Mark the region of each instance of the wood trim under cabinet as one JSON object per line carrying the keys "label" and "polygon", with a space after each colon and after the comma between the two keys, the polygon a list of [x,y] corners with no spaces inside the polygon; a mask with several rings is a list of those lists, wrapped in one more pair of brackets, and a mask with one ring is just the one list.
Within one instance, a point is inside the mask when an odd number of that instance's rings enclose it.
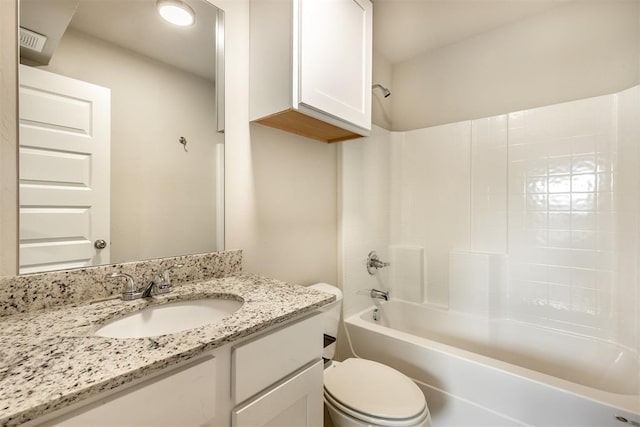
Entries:
{"label": "wood trim under cabinet", "polygon": [[338,127],[306,115],[292,109],[289,109],[254,121],[257,123],[313,139],[329,143],[338,142],[362,137],[364,136]]}

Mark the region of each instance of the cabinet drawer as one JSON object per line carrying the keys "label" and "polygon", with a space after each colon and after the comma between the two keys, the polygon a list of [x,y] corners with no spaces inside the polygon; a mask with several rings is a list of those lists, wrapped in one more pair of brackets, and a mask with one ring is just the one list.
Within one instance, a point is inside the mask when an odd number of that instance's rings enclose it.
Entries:
{"label": "cabinet drawer", "polygon": [[313,365],[283,383],[259,396],[245,405],[233,411],[232,418],[232,427],[290,426],[307,427],[321,427],[323,423],[323,363],[319,361]]}
{"label": "cabinet drawer", "polygon": [[232,355],[232,397],[236,403],[240,403],[307,364],[320,358],[322,353],[322,342],[323,336],[321,318],[318,314],[314,316],[270,333],[257,339],[234,348]]}

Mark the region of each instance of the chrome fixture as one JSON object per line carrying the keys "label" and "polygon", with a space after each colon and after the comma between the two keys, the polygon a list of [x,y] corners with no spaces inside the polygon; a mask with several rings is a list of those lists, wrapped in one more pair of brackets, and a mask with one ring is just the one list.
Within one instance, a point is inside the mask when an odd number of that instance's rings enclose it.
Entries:
{"label": "chrome fixture", "polygon": [[629,420],[626,418],[622,416],[615,416],[615,419],[620,422],[624,423],[628,423],[633,426],[638,427],[636,426],[640,426],[640,422]]}
{"label": "chrome fixture", "polygon": [[148,298],[152,296],[152,293],[155,287],[156,290],[156,294],[159,293],[158,289],[158,285],[155,281],[151,281],[143,291],[142,290],[141,298]]}
{"label": "chrome fixture", "polygon": [[380,84],[373,84],[372,86],[372,90],[376,88],[380,88],[382,91],[385,98],[389,97],[391,94],[391,93],[387,88]]}
{"label": "chrome fixture", "polygon": [[172,290],[172,286],[169,274],[172,269],[181,267],[185,264],[173,264],[156,275],[155,279],[148,284],[144,289],[138,288],[133,277],[129,274],[117,272],[108,274],[104,276],[105,279],[124,278],[126,279],[126,288],[122,295],[122,299],[125,301],[130,301],[142,298],[147,298],[151,296],[154,289],[156,294],[164,294],[169,292]]}
{"label": "chrome fixture", "polygon": [[371,298],[387,301],[389,300],[389,292],[382,291],[375,289],[371,289],[371,290],[370,294]]}
{"label": "chrome fixture", "polygon": [[117,273],[111,273],[104,276],[105,279],[124,278],[126,279],[126,286],[125,290],[122,295],[122,299],[125,301],[129,301],[141,298],[144,292],[138,289],[134,279],[131,275],[124,273],[115,272]]}
{"label": "chrome fixture", "polygon": [[379,308],[375,307],[372,313],[372,317],[374,321],[379,321],[380,317]]}
{"label": "chrome fixture", "polygon": [[368,254],[366,267],[369,274],[372,275],[376,274],[378,269],[386,267],[390,265],[390,263],[381,261],[375,251],[372,251]]}
{"label": "chrome fixture", "polygon": [[163,270],[157,274],[154,280],[150,282],[148,286],[143,290],[141,297],[146,298],[151,296],[154,289],[156,294],[163,294],[171,292],[172,288],[171,280],[169,275],[170,271],[176,268],[184,267],[184,264],[177,263],[179,264],[174,264]]}
{"label": "chrome fixture", "polygon": [[106,248],[107,244],[107,242],[106,241],[102,239],[99,239],[94,242],[94,247],[97,249],[102,249]]}

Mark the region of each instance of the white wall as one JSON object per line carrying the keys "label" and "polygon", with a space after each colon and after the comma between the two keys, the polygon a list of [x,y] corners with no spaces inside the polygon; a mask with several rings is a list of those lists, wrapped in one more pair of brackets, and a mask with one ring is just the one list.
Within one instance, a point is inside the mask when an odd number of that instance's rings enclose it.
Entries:
{"label": "white wall", "polygon": [[509,195],[508,237],[509,257],[509,316],[553,327],[616,340],[635,347],[636,326],[625,326],[637,315],[634,301],[638,299],[637,243],[640,238],[638,230],[639,207],[638,168],[640,162],[639,145],[640,132],[632,117],[640,117],[640,91],[635,87],[618,94],[597,97],[509,114]]}
{"label": "white wall", "polygon": [[452,250],[468,250],[470,243],[470,156],[471,122],[463,122],[454,124],[423,129],[404,133],[401,145],[396,144],[399,154],[392,166],[392,174],[399,176],[393,181],[392,194],[396,194],[397,202],[393,204],[399,208],[392,218],[396,230],[392,235],[392,245],[413,246],[424,248],[425,254],[425,288],[422,300],[447,307],[448,303],[449,269],[448,256]]}
{"label": "white wall", "polygon": [[[611,309],[617,313],[629,313],[625,316],[616,317],[612,327],[618,332],[618,340],[627,342],[633,348],[633,339],[635,335],[635,348],[640,354],[640,249],[638,243],[640,232],[640,220],[637,215],[640,210],[640,173],[639,169],[640,149],[638,142],[640,138],[640,87],[619,94],[616,100],[618,113],[616,121],[618,145],[615,157],[618,168],[617,173],[618,182],[623,185],[613,188],[618,193],[614,197],[614,205],[621,224],[614,227],[615,245],[611,250],[616,254],[620,254],[620,261],[614,266],[620,287],[612,292],[611,298],[613,303]],[[635,312],[635,318],[630,314]]]}
{"label": "white wall", "polygon": [[[393,95],[385,98],[381,90],[378,88],[372,92],[372,123],[384,129],[391,129],[392,125],[391,114],[391,107],[393,100]],[[380,52],[374,49],[372,63],[372,80],[373,84],[381,84],[393,93],[393,68],[391,62]]]}
{"label": "white wall", "polygon": [[[640,273],[638,269],[640,222],[640,88],[636,86],[620,93],[406,132],[378,132],[366,140],[343,143],[341,149],[343,274],[347,315],[371,304],[371,299],[359,294],[360,290],[378,286],[391,290],[394,297],[484,316],[503,317],[610,340],[635,348],[640,344],[638,301],[640,297]],[[372,277],[365,274],[364,257],[373,248],[392,261],[391,267]]]}
{"label": "white wall", "polygon": [[408,130],[500,114],[540,106],[616,92],[637,84],[639,80],[640,28],[638,21],[640,3],[636,0],[610,0],[604,1],[581,0],[573,2],[565,2],[542,13],[478,35],[454,44],[430,51],[413,59],[393,66],[392,130]]}
{"label": "white wall", "polygon": [[[337,246],[337,168],[336,146],[301,137],[254,123],[250,126],[251,146],[251,159],[254,193],[250,195],[253,206],[252,219],[255,223],[254,235],[248,237],[242,244],[246,270],[297,283],[308,284],[321,281],[336,284]],[[234,191],[234,187],[227,187],[230,191]],[[228,168],[235,168],[232,163]]]}
{"label": "white wall", "polygon": [[[212,82],[72,29],[68,29],[45,70],[92,83],[111,89],[111,259],[113,263],[181,254],[216,251],[216,144],[223,142],[223,136],[216,132],[214,93],[214,86]],[[182,135],[187,139],[187,153],[177,141]]]}
{"label": "white wall", "polygon": [[244,251],[244,270],[302,284],[323,281],[335,284],[337,280],[337,266],[336,147],[249,123],[248,101],[249,61],[249,3],[245,0],[212,1],[225,11],[226,32],[225,83],[226,100],[225,163],[225,232],[227,249],[239,248]]}
{"label": "white wall", "polygon": [[390,133],[382,128],[374,127],[370,137],[346,142],[340,145],[341,204],[341,242],[342,276],[341,280],[344,293],[344,312],[350,314],[366,307],[371,303],[367,290],[374,288],[388,291],[390,282],[387,269],[373,276],[368,274],[366,268],[366,259],[369,252],[375,250],[382,260],[388,261],[392,204],[390,200],[390,188],[391,182],[389,158],[391,154]]}

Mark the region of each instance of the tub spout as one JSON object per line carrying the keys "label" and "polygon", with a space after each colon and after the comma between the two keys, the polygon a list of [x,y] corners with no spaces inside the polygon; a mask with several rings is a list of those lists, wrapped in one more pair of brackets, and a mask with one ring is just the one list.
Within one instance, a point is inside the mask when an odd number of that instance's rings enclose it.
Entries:
{"label": "tub spout", "polygon": [[386,301],[390,300],[389,299],[389,293],[388,291],[386,292],[375,289],[371,289],[370,296],[375,299],[380,299]]}

